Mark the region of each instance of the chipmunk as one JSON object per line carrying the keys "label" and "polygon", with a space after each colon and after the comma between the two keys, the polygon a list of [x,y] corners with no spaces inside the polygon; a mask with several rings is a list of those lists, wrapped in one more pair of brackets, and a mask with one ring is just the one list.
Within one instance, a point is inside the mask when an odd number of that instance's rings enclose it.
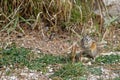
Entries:
{"label": "chipmunk", "polygon": [[81,60],[82,55],[85,55],[90,57],[94,59],[97,55],[98,54],[97,51],[97,45],[95,41],[88,36],[85,36],[81,39],[80,44],[81,50],[78,54],[76,51],[77,49],[77,45],[74,45],[72,46],[71,57],[72,62],[79,61]]}
{"label": "chipmunk", "polygon": [[83,55],[85,52],[89,57],[94,58],[96,57],[98,53],[97,52],[97,45],[96,41],[91,38],[88,36],[84,36],[81,41],[81,46],[84,51]]}

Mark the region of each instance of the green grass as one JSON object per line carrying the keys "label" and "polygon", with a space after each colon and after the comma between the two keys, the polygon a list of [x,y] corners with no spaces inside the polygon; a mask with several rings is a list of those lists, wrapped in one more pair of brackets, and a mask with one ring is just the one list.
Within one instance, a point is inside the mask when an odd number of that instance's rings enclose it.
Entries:
{"label": "green grass", "polygon": [[58,76],[58,75],[64,79],[69,79],[73,77],[73,79],[76,78],[82,78],[78,76],[82,76],[86,73],[86,69],[80,62],[72,64],[69,58],[68,58],[64,56],[56,56],[49,54],[44,54],[40,53],[36,55],[34,53],[30,52],[31,51],[27,49],[22,47],[17,47],[14,45],[11,46],[5,49],[1,49],[0,54],[1,55],[0,60],[1,67],[3,66],[10,67],[11,65],[15,68],[16,67],[22,68],[26,66],[30,69],[34,70],[41,71],[44,73],[47,73],[48,71],[47,66],[51,65],[55,65],[59,64],[63,65],[59,68],[61,69],[56,70],[54,74],[52,75],[53,77]]}
{"label": "green grass", "polygon": [[[98,62],[99,63],[103,63],[108,64],[116,63],[120,62],[120,56],[118,55],[101,56],[97,58],[96,59],[94,64],[97,65],[98,66],[93,66],[95,65],[87,66],[82,64],[84,63],[78,62],[72,63],[69,57],[63,56],[57,56],[50,54],[37,53],[37,54],[32,52],[28,49],[21,47],[17,47],[14,45],[12,45],[10,46],[5,49],[0,49],[0,67],[7,66],[5,67],[10,67],[12,69],[17,68],[15,67],[20,68],[24,68],[25,66],[29,68],[30,69],[40,71],[42,71],[44,75],[45,74],[50,71],[49,70],[47,67],[51,65],[54,71],[54,74],[50,75],[50,77],[54,80],[59,79],[57,78],[64,80],[85,80],[87,79],[87,75],[89,74],[100,75],[102,74],[101,68],[100,67],[96,67],[99,66]],[[6,74],[8,75],[12,73],[12,71],[7,71]],[[119,78],[114,79],[117,80],[119,80]],[[57,68],[58,66],[60,68]],[[12,68],[11,66],[12,64]],[[57,67],[55,67],[56,65]]]}
{"label": "green grass", "polygon": [[29,69],[40,70],[44,73],[48,72],[47,71],[47,68],[46,67],[50,65],[61,64],[69,63],[71,61],[67,58],[62,56],[56,56],[49,54],[44,54],[39,58],[35,59],[30,62],[29,65],[27,65]]}
{"label": "green grass", "polygon": [[1,66],[4,65],[5,66],[14,65],[14,66],[18,64],[20,65],[24,65],[28,63],[29,59],[28,61],[27,56],[30,52],[29,50],[22,47],[18,48],[14,45],[8,48],[4,49],[3,48],[0,52],[1,58],[0,57],[0,62]]}
{"label": "green grass", "polygon": [[63,56],[54,56],[50,54],[46,54],[38,53],[40,54],[35,54],[31,52],[29,52],[31,51],[27,49],[22,47],[17,47],[14,45],[11,46],[5,49],[1,49],[0,54],[0,64],[1,68],[3,66],[10,67],[8,66],[13,65],[13,67],[19,67],[26,66],[30,69],[36,70],[40,70],[44,72],[46,72],[46,67],[49,65],[60,64],[64,64],[70,62],[70,59]]}
{"label": "green grass", "polygon": [[116,55],[113,54],[109,55],[101,56],[95,59],[97,60],[94,60],[98,63],[106,64],[119,63],[120,61],[120,55]]}
{"label": "green grass", "polygon": [[69,64],[71,63],[66,64],[60,69],[54,73],[51,77],[60,77],[64,79],[65,80],[73,79],[73,80],[78,78],[82,78],[79,76],[81,76],[85,75],[87,71],[85,70],[87,70],[85,66],[83,66],[83,64],[79,62],[80,63]]}
{"label": "green grass", "polygon": [[116,77],[118,78],[114,78],[113,80],[120,80],[120,77]]}
{"label": "green grass", "polygon": [[90,68],[88,68],[88,69],[91,74],[100,75],[102,74],[102,71],[100,67],[94,67],[96,68],[92,67]]}

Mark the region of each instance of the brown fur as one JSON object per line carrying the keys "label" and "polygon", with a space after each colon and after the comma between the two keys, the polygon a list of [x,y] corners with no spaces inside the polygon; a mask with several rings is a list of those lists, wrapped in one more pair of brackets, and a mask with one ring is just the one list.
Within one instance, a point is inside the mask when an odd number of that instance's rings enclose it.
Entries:
{"label": "brown fur", "polygon": [[86,55],[94,59],[96,57],[98,53],[97,52],[97,45],[95,41],[89,37],[83,37],[83,39],[81,41],[81,46],[80,44],[81,50],[79,53],[76,53],[77,49],[77,45],[76,43],[73,47],[72,45],[71,58],[72,62],[78,61],[82,61],[81,60],[82,55]]}

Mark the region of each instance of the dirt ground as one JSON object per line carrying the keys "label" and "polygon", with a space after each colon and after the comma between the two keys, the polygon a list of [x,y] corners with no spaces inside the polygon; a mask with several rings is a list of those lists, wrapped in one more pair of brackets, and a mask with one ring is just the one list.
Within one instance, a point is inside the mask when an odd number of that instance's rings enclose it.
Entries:
{"label": "dirt ground", "polygon": [[[45,53],[59,55],[66,54],[72,50],[68,49],[73,45],[74,42],[79,42],[80,39],[78,37],[74,36],[70,37],[68,33],[64,33],[60,35],[56,34],[51,38],[53,39],[51,39],[43,34],[39,34],[41,33],[38,31],[34,31],[36,30],[32,31],[29,30],[25,32],[25,34],[20,33],[15,31],[16,32],[14,32],[9,35],[7,33],[3,32],[0,33],[0,47],[3,47],[4,48],[8,46],[13,43],[16,43],[18,47],[19,46],[22,46],[26,48],[28,48],[36,52],[40,52]],[[3,74],[1,70],[0,72],[2,75],[1,78],[6,79],[17,79],[15,80],[19,79],[16,77],[20,77],[20,80],[22,76],[24,80],[25,79],[32,79],[32,77],[31,76],[36,75],[34,79],[35,79],[35,78],[39,80],[39,79],[42,80],[42,79],[45,80],[49,80],[49,78],[44,75],[42,75],[42,73],[34,71],[31,71],[25,68],[26,69],[20,69],[22,70],[15,69],[13,73],[13,77],[12,75],[10,76],[6,76],[4,75],[4,71],[3,69]],[[112,48],[118,48],[120,45],[120,30],[117,30],[114,34],[113,39],[113,43],[111,43],[115,45],[110,46],[111,44],[104,44],[103,43],[102,47],[100,47],[99,53],[106,52],[108,52],[109,55],[109,52],[108,47],[106,51],[106,48],[104,48],[104,45],[106,46],[106,45],[111,47],[109,49]],[[94,75],[90,75],[91,79],[90,80],[95,77]],[[111,40],[107,39],[108,43],[110,43],[109,41]],[[18,70],[20,75],[18,75],[18,71],[16,74],[16,70],[17,72]],[[80,50],[80,48],[79,46],[77,50]],[[6,70],[9,70],[9,68],[4,69]],[[105,74],[107,74],[110,72],[108,71],[109,72]],[[27,70],[26,71],[26,72],[23,71]],[[29,76],[27,76],[28,74]]]}
{"label": "dirt ground", "polygon": [[[25,34],[18,32],[15,31],[8,35],[8,34],[4,32],[0,32],[0,41],[1,46],[7,46],[12,43],[16,43],[18,47],[19,46],[22,46],[26,48],[33,49],[31,50],[39,51],[45,53],[57,54],[57,55],[65,53],[70,52],[70,46],[72,46],[74,42],[79,42],[80,40],[77,36],[73,36],[75,37],[69,35],[69,33],[55,34],[51,37],[53,38],[48,37],[44,34],[41,34],[39,31],[35,30],[26,30]],[[107,38],[106,36],[106,41],[102,43],[97,41],[96,41],[98,44],[99,49],[99,53],[107,52],[111,51],[120,47],[120,31],[119,29],[115,31],[114,32],[114,33],[112,37],[113,37],[111,41],[111,39],[109,39],[109,33]],[[78,46],[78,50],[80,50],[80,46]]]}
{"label": "dirt ground", "polygon": [[45,53],[58,54],[56,55],[62,54],[68,52],[69,52],[69,47],[74,43],[72,42],[76,42],[80,40],[78,39],[80,38],[74,37],[74,39],[71,37],[66,35],[69,35],[65,33],[66,34],[58,35],[56,34],[52,39],[48,39],[50,38],[46,36],[42,36],[38,31],[27,31],[25,34],[25,35],[21,33],[15,32],[9,35],[7,35],[7,33],[2,32],[0,35],[0,40],[2,45],[5,46],[6,44],[6,46],[12,43],[16,43],[19,47],[20,46],[31,49],[37,51],[39,51]]}

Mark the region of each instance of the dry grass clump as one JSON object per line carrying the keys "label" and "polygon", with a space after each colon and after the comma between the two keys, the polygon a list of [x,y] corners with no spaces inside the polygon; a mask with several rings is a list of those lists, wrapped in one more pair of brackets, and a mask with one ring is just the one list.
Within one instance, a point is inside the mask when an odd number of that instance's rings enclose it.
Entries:
{"label": "dry grass clump", "polygon": [[[91,11],[90,6],[93,6],[89,3],[92,3],[93,0],[92,0],[85,2],[81,0],[82,1],[76,0],[23,0],[25,1],[17,0],[2,0],[0,3],[0,13],[1,11],[0,17],[1,23],[0,21],[0,26],[6,28],[8,28],[8,26],[11,28],[16,27],[21,23],[26,23],[30,25],[34,23],[39,23],[43,22],[46,24],[44,25],[49,25],[51,27],[55,27],[55,28],[59,26],[60,27],[64,28],[65,27],[69,25],[67,24],[81,23],[85,20],[87,20],[87,18],[91,16],[92,12],[90,14],[89,12]],[[35,24],[34,29],[36,25],[37,27],[37,24]],[[7,27],[5,27],[6,25]],[[20,25],[19,27],[21,27]]]}
{"label": "dry grass clump", "polygon": [[[1,31],[6,31],[9,33],[17,30],[23,32],[24,34],[24,29],[37,29],[39,30],[45,27],[46,28],[47,26],[47,33],[48,31],[50,35],[52,31],[53,32],[58,33],[58,32],[66,30],[71,30],[71,28],[78,32],[80,34],[86,34],[86,33],[99,36],[101,37],[105,33],[105,29],[108,30],[105,28],[103,26],[104,20],[102,19],[102,15],[100,11],[100,15],[96,15],[94,12],[94,10],[99,9],[101,12],[103,8],[105,9],[104,5],[103,5],[102,1],[96,0],[22,0],[1,0],[0,5],[0,26]],[[22,24],[26,24],[25,26]],[[29,27],[27,28],[24,27]]]}

